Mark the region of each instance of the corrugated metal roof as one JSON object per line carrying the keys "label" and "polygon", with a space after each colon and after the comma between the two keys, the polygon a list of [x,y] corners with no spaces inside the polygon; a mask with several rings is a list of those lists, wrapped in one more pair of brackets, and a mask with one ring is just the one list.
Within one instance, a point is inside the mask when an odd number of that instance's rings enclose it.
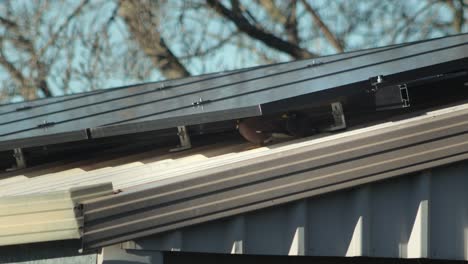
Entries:
{"label": "corrugated metal roof", "polygon": [[[195,169],[205,163],[212,163],[219,159],[228,158],[242,153],[252,145],[237,138],[227,138],[225,142],[198,147],[182,152],[173,153],[168,151],[168,148],[163,148],[104,161],[98,162],[90,159],[89,164],[79,162],[78,164],[74,163],[63,165],[61,170],[55,170],[54,165],[50,168],[46,166],[41,170],[32,172],[33,176],[29,176],[29,172],[22,175],[20,170],[17,174],[10,174],[8,178],[0,180],[0,196],[9,196],[30,194],[37,193],[46,193],[52,191],[68,190],[69,188],[109,182],[112,182],[115,189],[126,189],[136,185],[159,180],[176,175],[187,168]],[[268,147],[249,150],[244,153],[253,153],[268,150]],[[49,173],[49,169],[54,169],[52,173]]]}
{"label": "corrugated metal roof", "polygon": [[73,239],[77,239],[81,238],[80,229],[82,225],[82,218],[76,215],[76,206],[84,200],[112,194],[112,184],[103,184],[78,188],[72,188],[66,191],[52,192],[46,194],[34,195],[28,195],[0,198],[0,246],[59,240]]}
{"label": "corrugated metal roof", "polygon": [[[191,164],[154,171],[132,183],[138,187],[130,188],[114,196],[93,201],[85,201],[83,211],[85,219],[83,240],[85,249],[103,246],[211,220],[284,203],[327,192],[409,173],[450,163],[468,158],[468,104],[429,113],[423,116],[392,123],[388,123],[322,138],[290,143],[276,148],[247,151],[232,155],[223,156]],[[133,170],[135,175],[139,175],[139,171]]]}
{"label": "corrugated metal roof", "polygon": [[[23,110],[15,111],[8,110],[2,114],[2,120],[0,124],[0,150],[95,138],[153,130],[159,130],[178,126],[213,122],[274,113],[280,110],[277,105],[269,107],[270,103],[281,101],[299,96],[314,94],[323,91],[337,93],[336,89],[348,86],[345,93],[362,93],[365,97],[366,90],[372,86],[368,79],[382,74],[391,82],[401,82],[403,77],[398,74],[412,72],[413,78],[422,78],[432,74],[436,76],[459,69],[466,60],[468,52],[468,33],[460,35],[352,53],[347,53],[310,60],[299,61],[237,71],[163,82],[146,84],[67,97],[61,100],[52,99],[43,105],[34,103],[30,106],[25,102]],[[340,92],[335,97],[346,96]],[[319,103],[316,97],[314,104]]]}

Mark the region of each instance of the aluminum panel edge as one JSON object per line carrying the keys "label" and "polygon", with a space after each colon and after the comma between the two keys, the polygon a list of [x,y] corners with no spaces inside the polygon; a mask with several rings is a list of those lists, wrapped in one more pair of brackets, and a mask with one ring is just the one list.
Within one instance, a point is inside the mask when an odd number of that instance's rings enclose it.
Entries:
{"label": "aluminum panel edge", "polygon": [[0,141],[0,151],[9,150],[16,148],[20,148],[41,146],[69,142],[84,140],[88,139],[87,131],[84,129],[75,131],[59,133],[54,134],[44,135],[26,138],[10,139],[11,140]]}
{"label": "aluminum panel edge", "polygon": [[180,126],[181,125],[194,125],[212,122],[225,121],[226,119],[226,115],[234,115],[238,118],[241,118],[257,116],[261,116],[262,114],[261,106],[259,104],[258,106],[246,107],[203,114],[196,114],[171,118],[167,118],[153,121],[133,122],[116,125],[99,127],[89,129],[93,138],[98,138],[126,134],[156,130]]}

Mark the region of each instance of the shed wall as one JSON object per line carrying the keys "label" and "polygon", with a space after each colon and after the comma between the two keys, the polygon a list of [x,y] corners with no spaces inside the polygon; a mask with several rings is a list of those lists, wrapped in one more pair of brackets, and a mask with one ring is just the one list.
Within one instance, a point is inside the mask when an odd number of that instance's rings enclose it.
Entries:
{"label": "shed wall", "polygon": [[174,251],[253,254],[329,256],[359,256],[401,258],[427,258],[461,260],[468,260],[468,193],[465,188],[468,184],[468,162],[464,161],[447,166],[409,175],[328,194],[258,211],[192,226],[142,239],[123,243],[122,247],[133,252],[140,250],[151,252],[158,251]]}

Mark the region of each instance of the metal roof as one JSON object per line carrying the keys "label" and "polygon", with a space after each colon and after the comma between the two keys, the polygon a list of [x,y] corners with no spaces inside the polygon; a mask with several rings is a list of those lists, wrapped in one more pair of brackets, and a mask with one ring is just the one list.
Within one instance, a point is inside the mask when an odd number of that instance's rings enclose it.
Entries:
{"label": "metal roof", "polygon": [[116,190],[120,189],[125,190],[137,185],[156,181],[177,175],[189,169],[196,170],[220,160],[235,156],[240,156],[263,151],[268,151],[270,147],[257,148],[245,151],[251,145],[236,137],[232,138],[224,138],[225,142],[196,147],[188,151],[172,153],[168,151],[169,147],[132,154],[124,154],[119,157],[99,161],[95,159],[73,162],[59,166],[53,163],[42,168],[31,168],[31,172],[21,170],[7,174],[0,182],[0,197],[46,193],[53,191],[64,191],[70,188],[111,182]]}
{"label": "metal roof", "polygon": [[[462,69],[466,62],[468,51],[468,33],[454,36],[381,48],[341,54],[319,58],[254,68],[237,71],[193,77],[156,83],[152,83],[86,93],[59,98],[40,100],[28,103],[0,107],[0,150],[34,146],[73,141],[168,128],[184,125],[207,123],[253,116],[265,115],[284,110],[290,110],[295,104],[290,104],[285,108],[270,104],[305,95],[314,95],[321,91],[334,98],[353,93],[365,95],[372,85],[369,79],[378,76],[385,76],[386,82],[393,85],[409,79],[425,78],[429,75],[439,77],[446,73]],[[316,95],[314,105],[320,104],[320,99]],[[411,72],[411,78],[406,75]]]}
{"label": "metal roof", "polygon": [[4,197],[0,199],[0,246],[59,240],[74,239],[79,239],[81,236],[79,228],[82,224],[82,218],[76,215],[76,206],[85,199],[90,199],[105,195],[109,195],[113,193],[112,184],[111,183],[70,189],[65,191],[55,192],[39,195],[27,195],[11,197]]}
{"label": "metal roof", "polygon": [[[154,171],[147,180],[136,181],[140,184],[113,196],[83,203],[84,227],[83,239],[84,247],[88,249],[117,243],[216,219],[289,202],[324,193],[397,176],[462,160],[468,159],[468,103],[417,117],[342,133],[327,137],[286,144],[279,147],[251,153],[247,151],[172,169]],[[151,179],[161,179],[159,175],[163,175],[168,178],[151,183]]]}

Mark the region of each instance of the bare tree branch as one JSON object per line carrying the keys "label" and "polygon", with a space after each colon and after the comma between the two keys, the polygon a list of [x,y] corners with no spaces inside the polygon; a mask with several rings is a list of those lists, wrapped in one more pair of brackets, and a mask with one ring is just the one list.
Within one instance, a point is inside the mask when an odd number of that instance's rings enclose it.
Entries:
{"label": "bare tree branch", "polygon": [[25,85],[26,83],[25,77],[23,75],[13,64],[13,63],[8,60],[0,48],[0,64],[6,69],[13,79],[21,85]]}
{"label": "bare tree branch", "polygon": [[418,10],[410,17],[405,16],[405,14],[402,15],[404,16],[406,21],[405,22],[402,26],[395,29],[393,33],[392,39],[392,43],[395,43],[398,36],[400,34],[409,27],[414,24],[414,21],[421,15],[429,9],[434,3],[434,1],[429,1],[429,2]]}
{"label": "bare tree branch", "polygon": [[286,15],[284,15],[282,11],[276,4],[274,0],[257,0],[260,5],[267,11],[271,19],[275,22],[282,24],[286,24],[287,19],[288,19]]}
{"label": "bare tree branch", "polygon": [[194,53],[178,57],[182,60],[187,59],[195,57],[202,57],[217,50],[221,48],[239,34],[239,32],[235,31],[227,37],[223,39],[220,39],[219,42],[209,47],[202,50],[201,49],[197,49]]}
{"label": "bare tree branch", "polygon": [[272,48],[286,53],[297,59],[309,58],[316,57],[317,55],[306,50],[293,43],[284,40],[276,36],[271,33],[266,31],[258,26],[252,25],[242,13],[236,12],[225,7],[222,3],[217,0],[206,0],[207,4],[218,13],[235,24],[239,30],[243,32],[252,38],[256,39],[262,42],[268,46]]}
{"label": "bare tree branch", "polygon": [[[27,78],[22,74],[20,69],[15,68],[14,64],[8,61],[4,55],[2,57],[0,63],[11,73],[21,86],[25,86],[27,90],[36,89],[42,92],[45,97],[49,97],[53,96],[51,91],[47,82],[47,78],[51,62],[46,62],[43,57],[45,52],[53,45],[55,45],[57,39],[61,33],[76,16],[80,13],[83,8],[90,0],[83,0],[75,10],[66,18],[64,23],[60,25],[57,31],[49,37],[46,44],[36,52],[34,38],[25,35],[28,31],[21,28],[17,22],[10,20],[6,18],[0,17],[0,22],[9,34],[6,39],[29,54],[29,62],[31,69],[35,69],[36,76],[30,76],[31,80],[26,80]],[[34,23],[37,23],[44,14],[45,8],[35,8]],[[32,97],[32,92],[28,92],[28,98]]]}
{"label": "bare tree branch", "polygon": [[122,0],[120,3],[120,8],[119,13],[125,22],[132,36],[142,49],[146,56],[151,59],[155,67],[159,69],[164,76],[169,79],[190,76],[190,73],[169,48],[165,41],[158,31],[158,23],[152,13],[150,1],[144,1]]}
{"label": "bare tree branch", "polygon": [[345,50],[340,42],[330,30],[328,27],[323,21],[319,15],[306,0],[301,0],[302,3],[307,11],[312,17],[314,22],[320,29],[323,33],[325,37],[335,49],[339,52],[343,52]]}
{"label": "bare tree branch", "polygon": [[448,0],[447,3],[453,13],[453,18],[452,25],[455,31],[455,32],[460,33],[462,32],[462,29],[465,22],[464,13],[464,5],[463,0]]}
{"label": "bare tree branch", "polygon": [[16,47],[20,48],[25,51],[29,53],[34,53],[34,48],[32,45],[31,41],[23,36],[21,28],[19,27],[17,23],[6,18],[0,17],[0,24],[4,26],[6,28],[8,39],[9,40],[14,43]]}
{"label": "bare tree branch", "polygon": [[298,25],[296,12],[297,6],[297,0],[291,0],[291,1],[288,6],[288,16],[285,24],[285,28],[288,36],[288,40],[293,43],[297,45],[298,45],[300,41],[299,42]]}
{"label": "bare tree branch", "polygon": [[283,26],[284,28],[289,42],[299,45],[300,42],[298,28],[297,5],[297,0],[292,0],[285,2],[287,4],[287,8],[279,7],[274,0],[257,0],[258,4],[265,10],[273,21]]}
{"label": "bare tree branch", "polygon": [[18,28],[17,24],[14,22],[6,18],[2,17],[0,17],[0,23],[2,23],[6,28],[10,30],[12,29],[17,30]]}
{"label": "bare tree branch", "polygon": [[69,16],[65,19],[64,23],[60,25],[56,32],[50,37],[48,41],[37,53],[37,57],[42,57],[44,53],[50,46],[54,44],[59,36],[62,32],[69,24],[72,20],[74,18],[81,12],[85,5],[89,4],[89,0],[82,0],[81,2]]}
{"label": "bare tree branch", "polygon": [[48,68],[46,64],[40,61],[40,59],[35,51],[34,45],[31,39],[29,39],[22,35],[21,29],[18,24],[5,18],[1,18],[0,23],[4,25],[12,33],[15,37],[8,39],[16,45],[23,48],[31,56],[30,63],[37,71],[38,75],[35,81],[29,80],[22,74],[20,70],[15,67],[14,64],[9,61],[8,60],[3,52],[1,53],[0,57],[0,64],[10,73],[20,86],[24,87],[27,92],[25,94],[28,99],[33,99],[36,97],[33,88],[33,83],[43,93],[45,97],[49,97],[53,96],[49,88],[46,80],[47,68]]}

